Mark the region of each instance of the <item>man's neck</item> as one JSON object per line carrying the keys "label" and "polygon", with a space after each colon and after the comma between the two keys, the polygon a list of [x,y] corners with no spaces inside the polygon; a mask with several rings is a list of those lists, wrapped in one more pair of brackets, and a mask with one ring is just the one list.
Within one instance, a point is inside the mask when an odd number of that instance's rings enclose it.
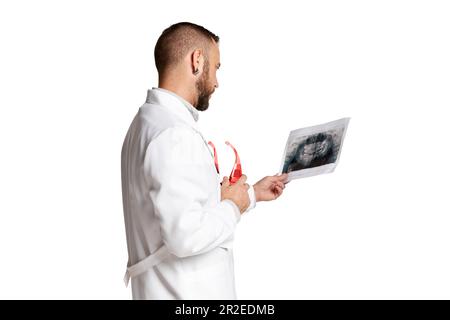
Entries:
{"label": "man's neck", "polygon": [[195,102],[195,98],[191,91],[189,90],[189,86],[185,85],[184,85],[180,82],[175,83],[174,81],[160,80],[157,88],[161,88],[172,92],[179,96],[194,106]]}

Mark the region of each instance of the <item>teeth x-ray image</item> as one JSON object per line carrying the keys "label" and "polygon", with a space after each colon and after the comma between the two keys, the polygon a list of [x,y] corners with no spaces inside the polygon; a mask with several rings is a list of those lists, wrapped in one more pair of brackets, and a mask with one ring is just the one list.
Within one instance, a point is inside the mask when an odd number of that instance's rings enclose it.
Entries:
{"label": "teeth x-ray image", "polygon": [[298,129],[291,132],[288,139],[283,157],[281,172],[289,174],[288,180],[333,172],[337,164],[348,124],[350,118],[344,118],[335,121],[312,127]]}

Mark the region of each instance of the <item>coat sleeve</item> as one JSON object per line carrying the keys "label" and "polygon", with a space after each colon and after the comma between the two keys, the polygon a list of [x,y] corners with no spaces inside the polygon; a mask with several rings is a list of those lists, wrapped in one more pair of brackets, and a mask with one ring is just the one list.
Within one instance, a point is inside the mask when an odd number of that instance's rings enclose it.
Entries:
{"label": "coat sleeve", "polygon": [[218,247],[234,234],[236,225],[240,219],[241,214],[236,204],[230,200],[220,201],[220,194],[217,202],[212,204],[207,200],[211,197],[217,197],[218,187],[217,177],[211,174],[212,167],[206,147],[202,139],[191,128],[176,127],[165,130],[146,147],[144,162],[144,170],[149,187],[149,194],[157,219],[159,220],[163,242],[171,253],[180,257],[196,255]]}

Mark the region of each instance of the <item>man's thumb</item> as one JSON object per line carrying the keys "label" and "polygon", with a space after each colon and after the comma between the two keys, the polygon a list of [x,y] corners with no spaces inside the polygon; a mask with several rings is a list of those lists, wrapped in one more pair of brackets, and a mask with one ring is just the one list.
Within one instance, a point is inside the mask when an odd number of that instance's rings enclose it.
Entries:
{"label": "man's thumb", "polygon": [[222,182],[222,186],[228,186],[230,185],[229,178],[226,176],[224,176]]}

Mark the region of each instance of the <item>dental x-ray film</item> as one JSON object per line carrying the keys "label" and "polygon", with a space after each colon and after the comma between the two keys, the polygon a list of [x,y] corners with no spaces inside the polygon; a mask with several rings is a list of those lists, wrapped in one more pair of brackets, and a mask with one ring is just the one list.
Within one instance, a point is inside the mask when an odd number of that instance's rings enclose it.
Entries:
{"label": "dental x-ray film", "polygon": [[290,132],[283,155],[280,173],[288,173],[288,181],[299,178],[303,178],[321,174],[333,172],[337,166],[346,132],[350,118],[343,118],[338,120],[315,126],[297,129]]}

